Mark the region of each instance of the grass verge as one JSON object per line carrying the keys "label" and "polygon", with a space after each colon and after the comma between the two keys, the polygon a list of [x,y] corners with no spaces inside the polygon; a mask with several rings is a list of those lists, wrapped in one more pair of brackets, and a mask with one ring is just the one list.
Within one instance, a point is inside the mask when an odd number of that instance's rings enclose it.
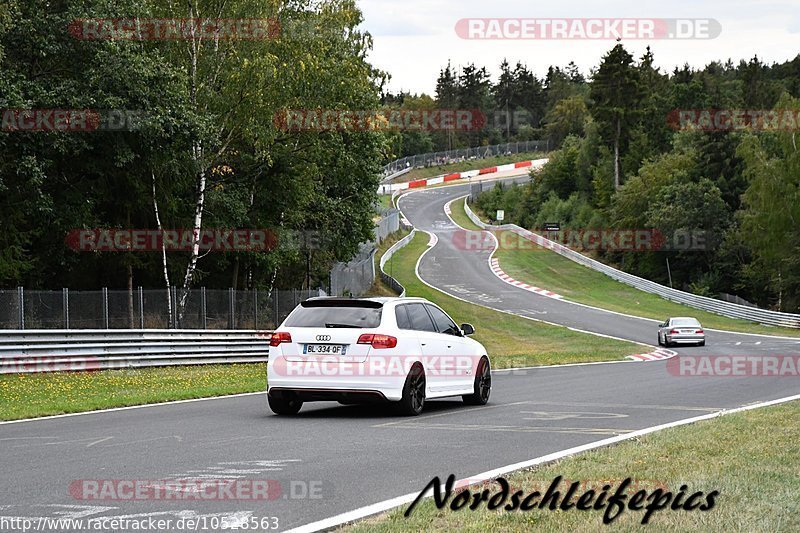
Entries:
{"label": "grass verge", "polygon": [[392,207],[392,194],[386,194],[384,195],[378,195],[378,206],[381,208],[387,209]]}
{"label": "grass verge", "polygon": [[389,248],[411,232],[403,227],[400,230],[390,235],[378,245],[374,260],[376,276],[372,286],[368,292],[363,296],[378,297],[384,296],[391,297],[395,297],[399,295],[390,287],[383,282],[380,275],[380,260]]}
{"label": "grass verge", "polygon": [[12,420],[161,402],[260,391],[266,391],[266,371],[264,362],[243,364],[225,364],[94,371],[4,375],[0,376],[0,420]]}
{"label": "grass verge", "polygon": [[530,320],[460,301],[427,286],[416,277],[415,268],[418,258],[427,248],[429,235],[418,231],[411,243],[396,253],[387,264],[386,271],[391,270],[395,278],[406,287],[408,296],[424,297],[438,304],[459,323],[468,322],[476,326],[475,338],[487,348],[494,368],[501,368],[581,362],[618,360],[627,355],[640,352],[643,347],[635,344],[577,332],[564,328]]}
{"label": "grass verge", "polygon": [[464,198],[458,198],[450,204],[451,208],[451,217],[458,225],[467,230],[474,231],[481,231],[482,228],[478,227],[466,214],[464,203]]}
{"label": "grass verge", "polygon": [[[719,491],[715,506],[709,511],[662,510],[654,513],[646,527],[648,531],[800,531],[800,479],[797,475],[797,466],[800,462],[800,426],[794,422],[800,417],[800,402],[794,401],[786,404],[729,415],[716,419],[662,431],[614,446],[585,453],[536,469],[519,471],[506,477],[511,486],[527,493],[547,488],[555,477],[585,483],[577,494],[583,493],[587,486],[601,490],[604,483],[614,483],[613,491],[624,478],[633,477],[639,486],[626,492],[629,497],[640,488],[651,494],[658,486],[676,495],[683,484],[688,486],[686,493]],[[581,511],[574,508],[567,511],[534,510],[525,512],[489,511],[484,503],[478,510],[437,510],[430,500],[417,506],[408,520],[402,516],[406,507],[366,520],[344,529],[349,532],[414,531],[571,531],[640,531],[644,511],[626,510],[610,526],[602,524],[602,510]],[[486,487],[494,494],[499,488],[495,482]],[[561,495],[569,484],[561,481]]]}
{"label": "grass verge", "polygon": [[397,178],[397,181],[402,182],[410,181],[438,176],[443,174],[467,171],[495,166],[522,161],[540,159],[546,156],[540,152],[525,152],[506,156],[498,156],[482,159],[474,159],[445,165],[420,168],[416,168],[406,174]]}
{"label": "grass verge", "polygon": [[[800,337],[800,331],[788,328],[773,327],[738,319],[729,318],[670,301],[616,281],[605,275],[578,264],[549,250],[540,248],[524,249],[513,245],[522,239],[515,235],[506,240],[512,246],[498,249],[495,255],[504,271],[510,276],[520,281],[558,293],[569,300],[613,311],[660,320],[674,316],[694,316],[706,327],[740,332]],[[465,214],[463,200],[451,203],[452,217],[458,224],[469,230],[479,229]],[[499,235],[501,243],[506,241]]]}

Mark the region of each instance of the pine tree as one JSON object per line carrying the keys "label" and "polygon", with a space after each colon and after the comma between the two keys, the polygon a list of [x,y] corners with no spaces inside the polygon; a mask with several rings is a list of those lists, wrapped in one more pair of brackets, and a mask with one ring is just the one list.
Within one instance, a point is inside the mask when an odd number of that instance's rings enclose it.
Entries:
{"label": "pine tree", "polygon": [[610,52],[605,55],[599,68],[593,77],[590,94],[590,109],[593,117],[602,127],[603,137],[613,146],[614,183],[616,190],[621,186],[620,167],[621,153],[626,149],[631,133],[641,114],[640,106],[642,99],[640,77],[632,57],[621,44],[617,44]]}

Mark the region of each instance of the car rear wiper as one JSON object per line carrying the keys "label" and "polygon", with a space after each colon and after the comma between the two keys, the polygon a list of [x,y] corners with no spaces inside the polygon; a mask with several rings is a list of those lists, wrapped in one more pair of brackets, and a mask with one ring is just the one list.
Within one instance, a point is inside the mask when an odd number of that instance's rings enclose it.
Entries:
{"label": "car rear wiper", "polygon": [[331,323],[327,323],[325,324],[326,328],[360,328],[361,326],[349,324]]}

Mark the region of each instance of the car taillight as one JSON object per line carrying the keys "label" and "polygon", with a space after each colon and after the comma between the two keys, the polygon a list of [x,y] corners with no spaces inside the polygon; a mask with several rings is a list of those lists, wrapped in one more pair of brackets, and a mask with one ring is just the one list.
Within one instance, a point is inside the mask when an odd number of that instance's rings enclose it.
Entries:
{"label": "car taillight", "polygon": [[700,329],[699,329],[694,332],[697,334],[704,334],[704,330]]}
{"label": "car taillight", "polygon": [[669,334],[679,334],[679,331],[674,329],[672,330],[670,330]]}
{"label": "car taillight", "polygon": [[275,347],[282,343],[289,343],[293,341],[289,332],[276,332],[272,334],[270,341],[270,346]]}
{"label": "car taillight", "polygon": [[397,343],[397,338],[392,336],[381,334],[361,334],[357,342],[359,344],[368,344],[377,349],[387,349],[396,347]]}

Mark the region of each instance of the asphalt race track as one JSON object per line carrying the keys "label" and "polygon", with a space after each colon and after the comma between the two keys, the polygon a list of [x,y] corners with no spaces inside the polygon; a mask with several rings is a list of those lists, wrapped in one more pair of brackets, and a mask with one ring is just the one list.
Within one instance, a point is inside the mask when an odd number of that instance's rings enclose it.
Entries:
{"label": "asphalt race track", "polygon": [[[469,193],[469,185],[429,189],[405,195],[400,199],[400,207],[414,227],[436,234],[438,241],[434,248],[425,254],[419,266],[419,276],[427,283],[453,296],[475,303],[524,316],[656,346],[658,320],[634,318],[533,294],[510,285],[497,278],[489,268],[488,261],[491,251],[488,246],[464,245],[464,231],[454,225],[444,211],[444,204]],[[767,353],[794,354],[800,353],[800,338],[772,338],[763,336],[722,332],[706,329],[708,344],[704,347],[674,348],[679,353],[698,355],[755,355]],[[537,251],[531,253],[553,253],[548,251]],[[510,182],[520,178],[504,180]]]}
{"label": "asphalt race track", "polygon": [[[2,487],[0,491],[0,517],[151,518],[225,517],[228,522],[277,517],[280,531],[296,527],[421,489],[433,476],[454,473],[460,478],[639,429],[798,393],[797,377],[677,377],[667,371],[667,361],[542,368],[494,374],[491,404],[483,407],[466,407],[459,401],[431,401],[420,418],[391,417],[382,406],[341,406],[335,403],[307,404],[296,418],[273,417],[262,394],[145,407],[0,425]],[[655,345],[655,321],[625,317],[539,296],[503,283],[492,274],[487,263],[488,251],[466,251],[453,242],[456,228],[444,213],[444,203],[467,193],[466,185],[412,192],[403,197],[400,208],[416,227],[436,233],[439,243],[420,262],[420,275],[427,283],[462,299],[521,315]],[[83,480],[170,480],[179,479],[278,479],[280,488],[268,502],[244,498],[213,501],[148,499],[86,500],[73,488]],[[679,354],[800,354],[800,340],[709,331],[705,348],[675,348]]]}

